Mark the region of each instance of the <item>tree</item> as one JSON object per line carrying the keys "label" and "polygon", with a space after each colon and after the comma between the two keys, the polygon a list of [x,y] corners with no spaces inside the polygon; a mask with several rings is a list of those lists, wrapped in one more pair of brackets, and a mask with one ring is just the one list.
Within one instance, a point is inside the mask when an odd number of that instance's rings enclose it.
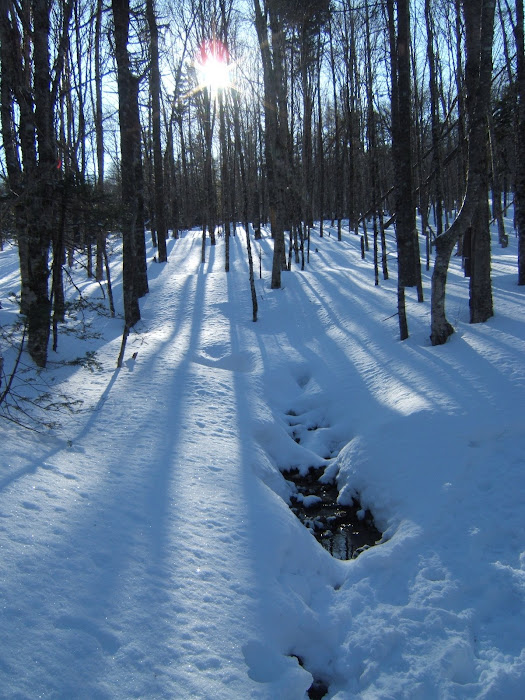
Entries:
{"label": "tree", "polygon": [[[335,54],[332,24],[329,24],[330,63],[332,79],[333,101],[334,131],[334,162],[336,171],[342,174],[344,166],[344,153],[341,147],[341,135],[339,102],[337,94],[336,65],[336,54]],[[342,240],[342,226],[344,191],[344,176],[336,178],[332,214],[332,226],[334,222],[334,218],[337,218],[337,232],[338,240]]]}
{"label": "tree", "polygon": [[[465,23],[467,112],[468,120],[468,163],[466,191],[459,213],[449,228],[436,238],[436,256],[432,280],[431,319],[431,341],[433,345],[443,344],[454,331],[445,314],[445,293],[448,266],[453,249],[459,239],[474,225],[479,224],[480,228],[476,229],[473,253],[476,257],[476,282],[480,289],[475,289],[475,293],[486,294],[486,239],[483,217],[487,216],[487,158],[488,112],[490,105],[495,0],[463,0],[463,14]],[[482,303],[482,317],[491,311],[492,295]],[[473,311],[471,300],[471,321]]]}
{"label": "tree", "polygon": [[[466,81],[467,93],[467,109],[472,118],[480,118],[479,129],[484,135],[483,142],[480,135],[478,159],[478,179],[477,200],[470,227],[470,253],[470,323],[484,322],[493,315],[492,289],[490,272],[491,260],[491,245],[489,223],[490,219],[489,198],[489,125],[490,91],[484,115],[474,115],[474,106],[468,103],[475,100],[476,82],[481,70],[481,66],[488,51],[490,72],[486,80],[491,85],[492,61],[492,49],[494,26],[495,1],[491,0],[476,7],[476,3],[463,2],[463,13],[465,24],[465,40],[467,47]],[[474,60],[470,60],[470,56],[474,56]],[[471,123],[470,128],[475,128]]]}
{"label": "tree", "polygon": [[330,3],[325,0],[310,0],[305,2],[288,5],[288,12],[291,5],[295,11],[289,19],[298,28],[300,55],[300,65],[301,87],[303,102],[302,127],[302,166],[301,170],[302,180],[301,188],[302,216],[304,224],[308,227],[313,226],[313,140],[312,127],[314,92],[315,83],[320,81],[314,81],[314,70],[319,69],[318,53],[320,45],[321,28],[328,20],[330,12]]}
{"label": "tree", "polygon": [[[46,364],[50,330],[51,304],[48,289],[49,267],[49,250],[55,223],[58,179],[56,138],[54,126],[54,118],[58,89],[62,73],[67,35],[72,9],[72,1],[65,3],[61,9],[53,79],[51,73],[50,60],[51,6],[47,0],[26,0],[20,3],[4,0],[0,5],[2,132],[10,190],[13,194],[19,250],[22,289],[21,310],[27,317],[28,350],[35,363],[43,368]],[[22,156],[21,161],[18,154],[18,142]],[[12,107],[15,102],[18,113]]]}
{"label": "tree", "polygon": [[442,151],[440,142],[441,132],[439,113],[439,97],[438,80],[439,60],[436,54],[434,22],[431,6],[431,0],[425,0],[425,15],[427,31],[427,55],[429,71],[429,81],[431,125],[432,159],[434,190],[436,236],[441,236],[443,229],[443,198],[442,175]]}
{"label": "tree", "polygon": [[[368,145],[370,153],[370,180],[371,198],[373,213],[374,247],[374,269],[375,285],[379,285],[378,262],[378,217],[381,217],[380,225],[382,234],[383,248],[384,250],[384,228],[382,220],[380,196],[379,157],[377,141],[376,115],[373,98],[374,80],[372,65],[372,57],[370,35],[370,17],[368,4],[365,9],[366,63],[367,119]],[[383,252],[383,262],[384,278],[388,278],[386,267],[386,253]]]}
{"label": "tree", "polygon": [[421,284],[419,249],[416,226],[414,191],[412,172],[412,115],[410,64],[410,17],[408,0],[396,0],[397,20],[396,26],[393,0],[387,0],[391,61],[392,95],[392,149],[395,178],[395,220],[398,257],[398,311],[401,340],[406,339],[408,335],[405,306],[405,288]]}
{"label": "tree", "polygon": [[161,138],[161,108],[160,103],[161,85],[159,65],[159,35],[155,13],[154,0],[146,0],[146,14],[150,37],[150,88],[152,108],[152,128],[154,175],[154,226],[156,233],[158,252],[158,263],[167,262],[167,256],[166,241],[167,229],[165,211],[164,180]]}
{"label": "tree", "polygon": [[264,14],[259,0],[254,0],[255,20],[262,61],[264,82],[265,149],[270,205],[270,209],[274,247],[271,285],[272,289],[281,288],[281,270],[286,267],[284,234],[285,226],[285,202],[288,173],[287,145],[289,140],[284,78],[284,63],[283,30],[279,15],[279,0],[266,0]]}
{"label": "tree", "polygon": [[518,285],[525,285],[525,52],[524,29],[524,9],[523,0],[516,0],[516,17],[515,36],[517,63],[518,122],[518,127],[516,135],[517,164],[516,169],[515,201],[516,215],[516,224],[519,238],[518,259]]}
{"label": "tree", "polygon": [[[98,197],[103,198],[104,192],[105,169],[104,164],[104,142],[102,84],[101,40],[102,34],[102,18],[103,0],[96,0],[95,17],[94,53],[95,73],[95,105],[94,114],[96,149],[97,175],[96,185]],[[96,237],[97,243],[96,266],[95,276],[97,281],[101,281],[103,277],[104,258],[106,250],[106,237],[102,226],[98,223]]]}
{"label": "tree", "polygon": [[128,49],[130,14],[129,0],[112,0],[114,28],[115,54],[117,65],[121,157],[123,249],[123,289],[125,326],[128,330],[140,320],[140,311],[138,299],[147,292],[147,275],[144,283],[145,258],[143,214],[143,188],[141,146],[141,134],[138,101],[139,78],[133,74]]}

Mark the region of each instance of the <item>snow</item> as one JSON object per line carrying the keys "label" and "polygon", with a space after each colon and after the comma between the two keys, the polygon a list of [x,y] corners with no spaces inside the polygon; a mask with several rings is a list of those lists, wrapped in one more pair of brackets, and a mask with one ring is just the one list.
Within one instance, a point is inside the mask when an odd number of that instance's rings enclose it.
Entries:
{"label": "snow", "polygon": [[[373,698],[522,698],[525,685],[525,423],[524,419],[525,357],[524,290],[517,286],[517,241],[512,235],[509,249],[493,248],[495,317],[483,325],[468,324],[468,287],[457,258],[452,259],[447,301],[448,316],[457,331],[445,346],[433,348],[429,342],[429,272],[424,273],[426,302],[418,304],[414,290],[408,290],[409,340],[397,340],[395,257],[390,256],[391,279],[374,286],[371,256],[361,261],[359,239],[345,229],[343,241],[314,231],[308,269],[283,274],[283,289],[270,290],[271,238],[254,243],[256,261],[260,246],[264,277],[256,280],[260,320],[252,322],[244,234],[240,229],[231,242],[231,272],[224,273],[224,239],[208,249],[202,265],[199,232],[190,231],[168,244],[169,263],[158,265],[149,249],[150,294],[141,301],[142,320],[129,338],[123,368],[116,369],[123,321],[85,308],[76,312],[76,334],[63,332],[45,373],[30,368],[26,357],[21,378],[83,403],[75,412],[59,411],[57,427],[32,432],[0,419],[0,697],[17,700],[39,698],[100,700],[136,698],[304,700],[314,678],[328,685],[327,699]],[[349,562],[331,558],[287,506],[293,488],[280,471],[294,467],[305,473],[310,466],[327,466],[326,478],[336,477],[343,503],[357,493],[384,533],[383,541]],[[16,319],[16,249],[9,245],[0,254],[0,323],[5,327]],[[85,279],[79,263],[70,271],[86,299],[107,305],[99,285]],[[120,309],[119,251],[113,257],[116,305]],[[72,362],[94,351],[96,363]],[[7,368],[15,352],[4,347]]]}

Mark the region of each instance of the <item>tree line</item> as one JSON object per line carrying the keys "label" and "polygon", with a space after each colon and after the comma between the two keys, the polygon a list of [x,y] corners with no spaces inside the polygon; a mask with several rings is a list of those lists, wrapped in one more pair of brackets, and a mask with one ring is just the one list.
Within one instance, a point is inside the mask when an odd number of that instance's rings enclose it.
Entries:
{"label": "tree line", "polygon": [[[63,264],[75,254],[83,254],[87,273],[100,281],[108,274],[106,236],[114,230],[122,235],[125,333],[140,319],[139,299],[148,292],[145,231],[150,229],[159,264],[166,261],[166,238],[194,226],[201,227],[203,260],[207,238],[214,245],[218,231],[224,234],[225,272],[229,270],[229,238],[238,222],[253,225],[256,237],[267,223],[274,241],[271,284],[275,289],[294,258],[304,268],[304,252],[315,220],[320,223],[317,235],[323,236],[328,220],[342,239],[345,222],[351,235],[361,235],[363,250],[373,248],[375,283],[388,276],[387,227],[394,222],[398,272],[398,313],[401,339],[408,336],[404,289],[415,286],[422,301],[421,265],[432,266],[431,343],[444,343],[453,330],[445,315],[447,269],[454,250],[464,258],[465,276],[469,277],[471,322],[485,322],[493,313],[490,267],[490,222],[497,221],[500,246],[509,243],[503,215],[512,203],[519,242],[518,283],[525,285],[525,78],[523,0],[384,0],[0,0],[0,99],[2,147],[0,153],[0,236],[11,236],[18,244],[21,281],[21,311],[27,321],[27,348],[37,366],[46,366],[50,335],[64,318]],[[204,67],[210,59],[226,68],[223,85],[213,84]],[[423,230],[415,229],[419,213]]]}

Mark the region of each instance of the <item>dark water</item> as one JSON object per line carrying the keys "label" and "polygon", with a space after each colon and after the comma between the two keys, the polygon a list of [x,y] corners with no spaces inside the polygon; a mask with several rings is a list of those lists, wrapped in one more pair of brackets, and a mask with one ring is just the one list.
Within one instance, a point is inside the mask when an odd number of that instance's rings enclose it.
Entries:
{"label": "dark water", "polygon": [[[285,478],[295,484],[298,494],[291,497],[290,506],[294,513],[324,547],[336,558],[346,560],[357,557],[361,552],[378,543],[382,537],[382,533],[377,529],[371,511],[363,510],[358,498],[354,498],[351,506],[337,503],[338,491],[335,482],[324,483],[319,480],[323,475],[324,469],[311,468],[306,474],[300,474],[297,469],[287,471],[283,473]],[[316,501],[308,506],[308,497],[316,497]],[[305,505],[303,498],[307,500]]]}

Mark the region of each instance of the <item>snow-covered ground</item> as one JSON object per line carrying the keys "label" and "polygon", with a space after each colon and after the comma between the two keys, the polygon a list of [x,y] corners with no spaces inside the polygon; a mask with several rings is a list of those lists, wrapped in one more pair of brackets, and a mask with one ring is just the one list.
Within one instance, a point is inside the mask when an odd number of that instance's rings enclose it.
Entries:
{"label": "snow-covered ground", "polygon": [[[60,426],[34,433],[0,419],[0,698],[35,699],[304,700],[314,677],[329,686],[327,699],[523,698],[525,691],[525,289],[517,286],[515,237],[505,251],[494,244],[495,317],[482,326],[468,324],[468,283],[454,258],[448,285],[448,316],[457,331],[444,347],[429,345],[429,273],[425,273],[426,302],[418,304],[412,289],[408,297],[409,340],[397,340],[395,259],[390,259],[391,279],[374,288],[372,259],[361,260],[358,238],[346,231],[342,242],[313,233],[310,265],[283,275],[283,290],[270,290],[271,241],[266,234],[261,244],[263,277],[257,280],[259,321],[252,323],[244,234],[231,238],[231,272],[224,273],[224,238],[207,251],[207,262],[200,264],[200,234],[191,231],[169,244],[169,264],[150,263],[150,294],[141,301],[143,320],[129,338],[123,368],[116,370],[123,321],[77,309],[76,334],[63,334],[44,374],[24,370],[20,378],[50,385],[53,395],[83,400],[75,413],[58,412]],[[292,489],[280,470],[325,465],[338,480],[343,500],[358,492],[384,534],[383,542],[350,561],[334,560],[293,515],[287,504]],[[13,323],[17,307],[8,292],[17,291],[16,250],[8,245],[0,255],[0,324]],[[103,302],[100,286],[86,281],[79,265],[71,272],[86,298]],[[120,282],[115,255],[115,294],[119,306]]]}

